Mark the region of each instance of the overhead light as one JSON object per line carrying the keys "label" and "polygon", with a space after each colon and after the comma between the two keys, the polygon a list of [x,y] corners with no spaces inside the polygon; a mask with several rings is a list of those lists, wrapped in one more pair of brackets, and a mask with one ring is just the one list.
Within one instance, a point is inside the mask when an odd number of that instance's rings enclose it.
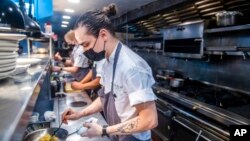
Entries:
{"label": "overhead light", "polygon": [[69,22],[67,21],[62,21],[62,24],[69,24]]}
{"label": "overhead light", "polygon": [[80,3],[80,0],[68,0],[69,2],[74,3]]}
{"label": "overhead light", "polygon": [[69,26],[62,24],[61,27],[65,28]]}
{"label": "overhead light", "polygon": [[73,13],[76,12],[72,9],[64,9],[64,11],[69,13]]}
{"label": "overhead light", "polygon": [[63,16],[63,19],[71,19],[71,17],[69,16]]}

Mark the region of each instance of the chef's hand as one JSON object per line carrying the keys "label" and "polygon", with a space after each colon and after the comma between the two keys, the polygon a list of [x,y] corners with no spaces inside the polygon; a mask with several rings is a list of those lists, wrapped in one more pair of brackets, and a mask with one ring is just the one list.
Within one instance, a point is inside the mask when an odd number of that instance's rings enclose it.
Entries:
{"label": "chef's hand", "polygon": [[74,110],[69,108],[70,109],[67,109],[63,112],[62,117],[62,119],[63,123],[68,124],[68,120],[77,120],[81,117],[80,112]]}
{"label": "chef's hand", "polygon": [[86,122],[82,125],[87,128],[88,128],[87,131],[81,134],[82,137],[87,137],[91,138],[94,137],[98,137],[102,136],[102,129],[103,127],[97,123],[90,123]]}
{"label": "chef's hand", "polygon": [[83,88],[82,84],[83,86],[83,84],[79,82],[75,81],[71,83],[71,88],[77,90],[82,90]]}
{"label": "chef's hand", "polygon": [[61,71],[61,67],[55,66],[53,66],[52,69],[53,72],[57,72]]}
{"label": "chef's hand", "polygon": [[59,52],[57,52],[54,57],[55,60],[57,61],[61,61],[62,59],[61,54],[60,56]]}

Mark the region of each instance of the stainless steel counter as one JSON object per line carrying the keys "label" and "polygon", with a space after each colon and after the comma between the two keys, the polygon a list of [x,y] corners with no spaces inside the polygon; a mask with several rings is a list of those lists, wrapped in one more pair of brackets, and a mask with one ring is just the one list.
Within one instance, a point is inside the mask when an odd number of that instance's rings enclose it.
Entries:
{"label": "stainless steel counter", "polygon": [[42,62],[36,65],[30,67],[27,71],[27,73],[21,74],[4,80],[0,80],[0,137],[0,141],[13,141],[18,140],[18,141],[22,140],[22,136],[29,121],[30,114],[31,115],[39,93],[43,84],[45,76],[46,76],[49,65],[49,59],[47,55],[36,55],[31,57],[42,58]]}
{"label": "stainless steel counter", "polygon": [[[86,106],[92,103],[91,99],[89,97],[86,93],[87,92],[84,92],[80,93],[66,93],[66,97],[64,98],[55,99],[54,102],[54,110],[57,115],[56,121],[51,124],[52,127],[58,127],[61,121],[61,116],[63,112],[66,108],[71,108],[79,111],[85,108],[86,108]],[[75,121],[70,121],[69,120],[68,125],[63,124],[62,127],[63,128],[67,130],[70,133],[74,132],[78,127],[82,126],[83,122],[88,119],[92,117],[94,117],[98,119],[98,123],[102,125],[106,125],[107,124],[103,117],[100,113],[96,113],[96,114],[91,115],[80,119]],[[72,135],[67,138],[67,141],[109,141],[109,138],[105,137],[98,137],[92,138],[82,137],[76,134]],[[82,107],[72,107],[70,103],[76,101],[83,101],[87,103],[87,105]]]}

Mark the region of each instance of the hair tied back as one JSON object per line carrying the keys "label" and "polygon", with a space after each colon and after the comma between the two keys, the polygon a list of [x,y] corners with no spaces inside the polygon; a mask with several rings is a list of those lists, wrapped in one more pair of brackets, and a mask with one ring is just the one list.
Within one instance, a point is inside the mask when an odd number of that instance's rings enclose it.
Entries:
{"label": "hair tied back", "polygon": [[107,17],[111,17],[116,15],[117,13],[117,6],[113,3],[109,4],[109,5],[104,7],[102,11]]}

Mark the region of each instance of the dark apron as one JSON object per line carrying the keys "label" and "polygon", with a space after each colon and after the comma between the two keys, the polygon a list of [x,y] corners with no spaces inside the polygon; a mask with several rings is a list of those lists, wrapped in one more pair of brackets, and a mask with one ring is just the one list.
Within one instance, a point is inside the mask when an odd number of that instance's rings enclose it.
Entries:
{"label": "dark apron", "polygon": [[[113,74],[112,79],[111,90],[109,93],[105,94],[104,92],[104,88],[101,88],[98,92],[98,94],[101,100],[103,108],[104,115],[109,126],[115,125],[121,123],[121,119],[119,117],[115,107],[115,100],[116,94],[113,93],[113,82],[114,82],[116,66],[118,61],[119,56],[122,45],[123,44],[119,43],[117,49],[115,53],[115,55],[113,67]],[[112,135],[114,136],[110,136],[110,140],[113,141],[142,141],[137,139],[131,135],[122,135],[116,136]],[[150,141],[149,139],[148,141]]]}
{"label": "dark apron", "polygon": [[89,71],[89,67],[87,68],[79,68],[79,69],[75,74],[74,72],[73,76],[76,80],[77,81],[79,82],[80,81],[87,75]]}
{"label": "dark apron", "polygon": [[[100,90],[101,86],[99,86],[95,88],[89,90],[88,93],[91,99],[93,100],[97,98],[97,92]],[[96,79],[97,72],[96,69],[96,65],[95,63],[92,67],[92,79],[91,77],[92,80]]]}

